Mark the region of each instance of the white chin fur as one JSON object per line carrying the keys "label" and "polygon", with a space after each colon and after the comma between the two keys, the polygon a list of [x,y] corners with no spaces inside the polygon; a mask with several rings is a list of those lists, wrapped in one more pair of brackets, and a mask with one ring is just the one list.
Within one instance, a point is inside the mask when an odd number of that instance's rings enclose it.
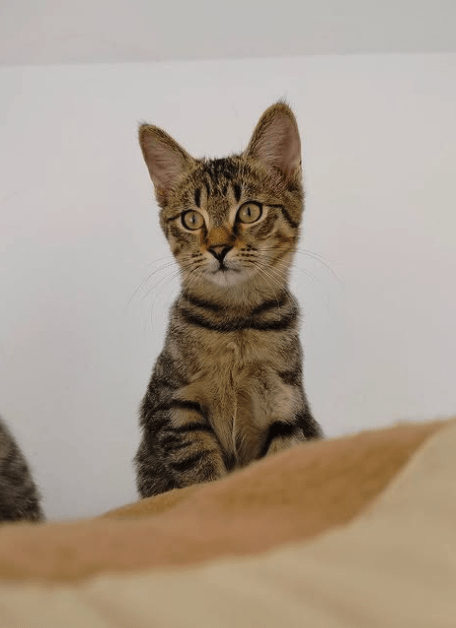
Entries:
{"label": "white chin fur", "polygon": [[219,271],[215,273],[210,273],[206,274],[206,278],[218,286],[223,287],[229,287],[240,283],[247,278],[247,273],[229,270],[224,272]]}

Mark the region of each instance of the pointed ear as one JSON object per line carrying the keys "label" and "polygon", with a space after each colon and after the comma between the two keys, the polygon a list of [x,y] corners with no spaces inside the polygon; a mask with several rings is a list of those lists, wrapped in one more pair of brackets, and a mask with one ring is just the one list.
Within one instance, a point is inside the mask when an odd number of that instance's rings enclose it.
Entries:
{"label": "pointed ear", "polygon": [[143,155],[155,188],[156,196],[160,205],[165,205],[170,193],[176,186],[181,176],[193,166],[194,160],[172,137],[158,127],[145,124],[139,126],[139,140]]}
{"label": "pointed ear", "polygon": [[278,168],[290,180],[300,174],[301,160],[301,145],[297,123],[294,115],[289,106],[280,102],[271,106],[264,112],[255,129],[245,154],[261,162],[268,167]]}

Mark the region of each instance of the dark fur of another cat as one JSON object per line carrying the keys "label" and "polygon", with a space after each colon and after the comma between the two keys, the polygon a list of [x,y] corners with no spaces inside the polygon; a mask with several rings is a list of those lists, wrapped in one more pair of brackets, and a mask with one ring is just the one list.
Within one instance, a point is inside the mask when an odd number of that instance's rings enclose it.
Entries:
{"label": "dark fur of another cat", "polygon": [[4,422],[0,418],[0,522],[10,522],[23,520],[34,521],[40,521],[44,518],[40,503],[41,499],[27,462],[17,442]]}

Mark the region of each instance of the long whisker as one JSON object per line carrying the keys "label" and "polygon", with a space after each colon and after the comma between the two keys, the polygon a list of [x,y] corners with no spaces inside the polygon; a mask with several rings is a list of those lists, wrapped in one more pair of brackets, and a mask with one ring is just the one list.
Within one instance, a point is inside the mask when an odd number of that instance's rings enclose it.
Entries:
{"label": "long whisker", "polygon": [[[275,266],[278,266],[284,268],[284,269],[291,268],[295,269],[307,276],[310,279],[315,282],[321,283],[318,278],[314,276],[311,272],[306,270],[299,267],[295,264],[286,264],[288,263],[281,261],[283,260],[278,260],[275,262]],[[271,271],[276,269],[272,265],[270,269]]]}
{"label": "long whisker", "polygon": [[280,288],[281,291],[285,291],[291,299],[293,298],[291,293],[288,289],[283,283],[283,279],[281,276],[282,281],[279,281],[277,272],[276,277],[270,272],[272,269],[264,264],[258,261],[254,262],[252,260],[251,264],[260,272],[261,272],[264,277],[269,279]]}
{"label": "long whisker", "polygon": [[300,254],[311,258],[325,266],[333,276],[339,283],[342,283],[340,278],[337,274],[326,261],[316,254],[313,253],[309,251],[303,250],[297,250],[296,252]]}
{"label": "long whisker", "polygon": [[[333,276],[341,284],[341,280],[335,271],[331,267],[328,262],[328,258],[326,258],[320,254],[314,252],[306,249],[297,248],[293,252],[293,254],[297,253],[297,254],[306,256],[322,264]],[[277,251],[277,248],[273,247],[265,247],[262,251]]]}
{"label": "long whisker", "polygon": [[[269,281],[270,278],[258,262],[252,261],[250,261],[250,264],[256,268],[264,278],[271,290],[271,292],[275,292],[270,282]],[[276,300],[278,307],[279,305],[279,301],[277,293],[276,295]]]}
{"label": "long whisker", "polygon": [[164,260],[173,260],[174,262],[174,258],[172,255],[168,254],[169,255],[162,256],[158,258],[156,258],[150,262],[149,261],[148,266],[152,266],[152,265],[160,262]]}
{"label": "long whisker", "polygon": [[[151,305],[151,321],[152,317],[156,304],[160,297],[161,299],[161,294],[162,288],[170,286],[177,278],[179,278],[182,272],[179,267],[171,276],[169,275],[165,277],[166,283],[159,288],[156,292],[152,300]],[[166,309],[165,304],[165,300],[163,300],[163,310]]]}
{"label": "long whisker", "polygon": [[128,301],[126,307],[128,307],[136,295],[150,280],[156,273],[174,266],[177,263],[173,260],[165,264],[151,272],[139,285],[135,290]]}
{"label": "long whisker", "polygon": [[[311,250],[302,248],[298,245],[294,250],[293,252],[308,254],[317,258],[323,259],[330,263],[331,259],[321,254]],[[277,247],[271,246],[270,247],[266,247],[261,250],[270,250],[277,251]]]}
{"label": "long whisker", "polygon": [[[183,264],[183,269],[179,266],[177,266],[177,268],[170,281],[172,281],[176,278],[181,274],[183,270],[187,270],[191,266],[191,262],[187,262]],[[150,288],[147,293],[143,296],[143,300],[158,286],[164,281],[170,277],[169,274],[163,277]]]}
{"label": "long whisker", "polygon": [[[283,281],[283,276],[279,273],[278,269],[272,266],[266,266],[266,271],[271,279],[273,279],[272,274],[279,279],[277,280],[281,286]],[[310,273],[300,268],[296,267],[296,268],[309,277],[312,281],[316,281],[322,287],[319,278],[315,277]],[[290,267],[287,262],[281,260],[277,260],[276,265],[281,266],[285,271]],[[326,310],[329,310],[329,304],[326,297],[322,293],[321,297],[324,303]],[[292,299],[294,297],[289,290],[285,288]],[[291,265],[291,267],[295,267],[295,265]],[[265,269],[262,270],[265,272]]]}
{"label": "long whisker", "polygon": [[203,275],[204,274],[203,265],[201,264],[193,269],[189,274],[188,277],[189,281],[188,286],[190,289]]}
{"label": "long whisker", "polygon": [[[177,267],[174,273],[168,274],[157,282],[152,287],[143,298],[145,298],[154,290],[161,284],[166,280],[166,286],[170,284],[176,279],[181,277],[183,273],[187,271],[193,267],[192,273],[199,269],[201,265],[198,259],[196,262],[192,256],[186,256],[180,259],[181,264],[177,266]],[[160,295],[160,288],[152,302],[151,307],[151,315],[152,315],[157,301]]]}
{"label": "long whisker", "polygon": [[172,274],[168,274],[163,277],[156,282],[146,293],[142,298],[142,300],[146,299],[149,295],[165,281],[169,281],[170,282],[172,281],[179,276],[180,272],[181,272],[180,269],[176,269]]}
{"label": "long whisker", "polygon": [[[177,263],[174,257],[170,255],[166,255],[158,258],[149,264],[149,266],[159,263],[160,261],[167,260],[167,261],[157,268],[151,271],[144,280],[140,283],[131,296],[126,305],[127,309],[136,295],[150,280],[155,274],[176,265]],[[181,262],[185,263],[189,262],[193,258],[189,255],[187,255],[182,258]]]}
{"label": "long whisker", "polygon": [[279,282],[283,283],[285,280],[284,274],[280,272],[276,266],[285,271],[289,271],[291,264],[283,260],[277,260],[274,262],[274,266],[269,263],[262,262],[262,266],[278,278]]}
{"label": "long whisker", "polygon": [[[295,268],[306,275],[310,279],[314,282],[317,282],[321,289],[322,287],[323,289],[322,283],[319,278],[315,276],[311,273],[307,271],[300,268],[293,264],[292,267]],[[328,301],[326,297],[323,293],[320,294],[321,298],[322,298],[325,305],[327,311],[329,311],[329,305]],[[271,270],[273,270],[272,267]]]}

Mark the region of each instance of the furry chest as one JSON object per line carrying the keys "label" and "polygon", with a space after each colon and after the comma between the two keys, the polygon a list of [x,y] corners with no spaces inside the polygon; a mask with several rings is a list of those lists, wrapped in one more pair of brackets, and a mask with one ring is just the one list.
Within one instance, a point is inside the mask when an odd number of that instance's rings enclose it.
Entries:
{"label": "furry chest", "polygon": [[288,391],[284,394],[283,385],[276,373],[277,363],[282,360],[274,342],[261,342],[256,332],[243,332],[211,342],[208,346],[200,345],[199,358],[199,369],[193,374],[192,391],[207,410],[209,420],[224,450],[234,456],[238,464],[243,465],[256,457],[269,416],[276,414],[272,406],[279,404],[284,408],[289,406]]}
{"label": "furry chest", "polygon": [[280,346],[269,336],[266,340],[261,333],[249,330],[232,333],[227,336],[218,337],[211,334],[209,337],[199,339],[198,361],[200,368],[206,366],[212,369],[219,375],[229,372],[232,378],[243,377],[253,363],[274,363],[280,360]]}

